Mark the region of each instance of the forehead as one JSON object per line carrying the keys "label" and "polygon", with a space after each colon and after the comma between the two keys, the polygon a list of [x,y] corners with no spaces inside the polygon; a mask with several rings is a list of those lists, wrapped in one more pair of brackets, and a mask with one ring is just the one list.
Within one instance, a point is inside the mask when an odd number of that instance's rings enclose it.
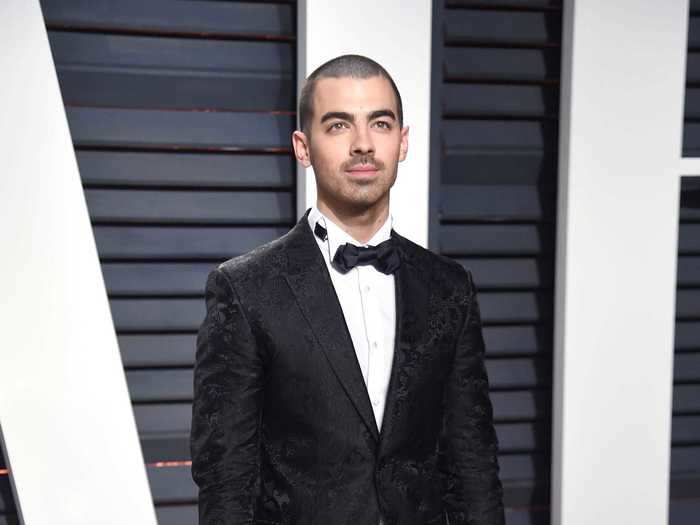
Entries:
{"label": "forehead", "polygon": [[326,112],[335,111],[357,114],[383,109],[390,109],[397,113],[397,102],[390,82],[382,76],[375,76],[363,79],[347,77],[337,78],[322,78],[317,81],[314,91],[314,115],[317,120]]}

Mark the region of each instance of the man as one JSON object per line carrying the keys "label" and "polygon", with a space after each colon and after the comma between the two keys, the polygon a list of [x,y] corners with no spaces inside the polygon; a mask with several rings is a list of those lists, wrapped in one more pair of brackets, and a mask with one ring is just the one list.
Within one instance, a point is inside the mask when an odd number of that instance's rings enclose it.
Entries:
{"label": "man", "polygon": [[199,488],[200,524],[323,524],[334,525],[503,524],[502,489],[498,476],[497,445],[483,359],[484,347],[478,303],[471,274],[455,262],[416,245],[392,229],[388,195],[408,147],[408,128],[404,126],[400,95],[390,75],[374,60],[349,54],[327,62],[309,76],[300,96],[300,129],[292,137],[296,158],[305,166],[313,166],[318,190],[317,202],[286,235],[224,263],[210,273],[206,286],[206,315],[198,336],[191,444],[193,477]]}

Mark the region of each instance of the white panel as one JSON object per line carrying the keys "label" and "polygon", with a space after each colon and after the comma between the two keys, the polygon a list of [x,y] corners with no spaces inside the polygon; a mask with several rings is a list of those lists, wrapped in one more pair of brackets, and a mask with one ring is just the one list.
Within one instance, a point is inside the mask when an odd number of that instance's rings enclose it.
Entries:
{"label": "white panel", "polygon": [[568,525],[617,524],[656,525],[667,522],[673,344],[681,140],[688,0],[589,0],[565,3],[560,148],[560,175],[557,256],[552,500],[552,522]]}
{"label": "white panel", "polygon": [[37,0],[3,0],[0,4],[0,225],[0,288],[2,295],[0,302],[0,420],[12,481],[23,523],[34,525],[155,524],[156,520],[106,294],[41,11]]}
{"label": "white panel", "polygon": [[[336,2],[325,0],[299,0],[298,78],[300,82],[317,67],[333,57],[345,54],[361,54],[373,59],[386,68],[396,83],[402,98],[404,113],[404,124],[410,127],[408,156],[404,162],[400,163],[396,183],[392,189],[390,206],[396,231],[423,246],[427,246],[428,231],[429,144],[431,59],[431,35],[432,1],[410,2],[403,0],[356,0],[349,2]],[[316,202],[315,178],[310,168],[307,173],[299,166],[298,214]]]}

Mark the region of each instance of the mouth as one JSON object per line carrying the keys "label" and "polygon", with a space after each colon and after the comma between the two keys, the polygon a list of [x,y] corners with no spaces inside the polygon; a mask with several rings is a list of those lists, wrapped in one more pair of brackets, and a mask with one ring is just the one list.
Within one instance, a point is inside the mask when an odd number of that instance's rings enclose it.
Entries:
{"label": "mouth", "polygon": [[367,178],[375,176],[379,171],[377,167],[373,165],[358,165],[351,168],[345,171],[351,176],[361,178]]}

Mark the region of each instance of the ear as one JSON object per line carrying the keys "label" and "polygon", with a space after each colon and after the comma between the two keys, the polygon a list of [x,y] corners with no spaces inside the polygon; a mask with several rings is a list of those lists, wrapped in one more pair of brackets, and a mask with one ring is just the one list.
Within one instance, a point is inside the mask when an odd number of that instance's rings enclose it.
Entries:
{"label": "ear", "polygon": [[401,137],[400,150],[399,161],[403,161],[406,157],[408,150],[408,144],[409,128],[408,126],[404,126],[401,131]]}
{"label": "ear", "polygon": [[295,156],[300,163],[307,169],[311,164],[310,159],[309,142],[307,136],[302,132],[297,130],[292,133],[292,143],[294,150]]}

